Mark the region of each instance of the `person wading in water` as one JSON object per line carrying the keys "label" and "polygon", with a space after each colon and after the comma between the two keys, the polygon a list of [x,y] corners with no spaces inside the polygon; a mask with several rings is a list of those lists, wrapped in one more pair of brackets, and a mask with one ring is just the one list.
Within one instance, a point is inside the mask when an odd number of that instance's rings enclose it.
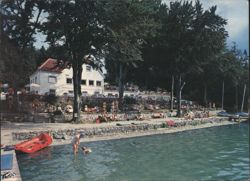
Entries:
{"label": "person wading in water", "polygon": [[73,138],[71,143],[72,143],[74,155],[76,155],[77,151],[78,153],[78,149],[80,142],[80,138],[83,138],[84,137],[84,133],[82,131],[81,133],[77,133]]}

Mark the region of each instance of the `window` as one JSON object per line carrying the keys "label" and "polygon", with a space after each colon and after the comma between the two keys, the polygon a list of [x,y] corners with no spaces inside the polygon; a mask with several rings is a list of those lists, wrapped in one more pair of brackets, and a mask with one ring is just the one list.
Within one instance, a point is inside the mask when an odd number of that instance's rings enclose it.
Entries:
{"label": "window", "polygon": [[66,78],[66,83],[68,84],[72,84],[72,79],[70,78]]}
{"label": "window", "polygon": [[96,81],[96,86],[101,86],[101,81]]}
{"label": "window", "polygon": [[87,91],[83,91],[82,94],[82,96],[88,96],[88,92]]}
{"label": "window", "polygon": [[35,77],[35,82],[37,85],[37,77]]}
{"label": "window", "polygon": [[48,82],[51,83],[56,83],[57,81],[57,80],[56,76],[49,76],[48,78]]}
{"label": "window", "polygon": [[89,86],[94,86],[94,81],[93,80],[89,80]]}
{"label": "window", "polygon": [[81,84],[84,85],[86,85],[86,80],[81,80]]}
{"label": "window", "polygon": [[54,89],[50,89],[49,92],[50,95],[55,95],[56,90]]}
{"label": "window", "polygon": [[91,66],[89,65],[86,66],[86,71],[90,71],[89,72],[91,71]]}

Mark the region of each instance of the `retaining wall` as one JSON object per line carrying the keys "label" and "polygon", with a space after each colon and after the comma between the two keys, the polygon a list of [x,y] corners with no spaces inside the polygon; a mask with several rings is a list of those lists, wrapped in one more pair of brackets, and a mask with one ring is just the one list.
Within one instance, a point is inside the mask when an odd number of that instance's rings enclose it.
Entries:
{"label": "retaining wall", "polygon": [[103,136],[108,136],[123,133],[129,134],[131,132],[142,132],[150,130],[155,130],[159,128],[166,128],[170,129],[173,127],[180,127],[189,125],[194,126],[202,124],[211,123],[218,123],[226,120],[228,119],[222,118],[206,118],[208,119],[190,120],[184,120],[176,121],[174,125],[172,126],[167,126],[169,125],[165,122],[153,123],[140,123],[140,122],[132,124],[131,123],[125,124],[121,124],[117,123],[117,125],[108,127],[107,126],[103,127],[93,128],[86,128],[72,129],[50,130],[37,131],[29,132],[24,132],[12,133],[13,140],[26,140],[38,135],[43,132],[46,132],[53,136],[54,139],[69,139],[73,137],[78,131],[84,131],[86,137]]}

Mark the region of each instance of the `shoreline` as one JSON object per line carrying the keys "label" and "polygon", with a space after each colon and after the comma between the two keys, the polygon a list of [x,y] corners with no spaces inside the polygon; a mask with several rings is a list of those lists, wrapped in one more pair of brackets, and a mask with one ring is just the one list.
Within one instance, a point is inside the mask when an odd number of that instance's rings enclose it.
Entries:
{"label": "shoreline", "polygon": [[8,145],[13,145],[31,138],[38,135],[43,132],[46,132],[53,136],[53,141],[52,146],[60,145],[65,144],[70,144],[72,138],[76,132],[80,131],[84,131],[86,135],[85,138],[81,139],[81,142],[87,142],[108,140],[129,138],[136,137],[155,135],[160,134],[167,134],[211,127],[228,125],[233,124],[238,124],[238,122],[233,122],[228,120],[228,119],[216,117],[209,117],[211,118],[197,119],[192,120],[176,119],[167,119],[175,121],[175,126],[171,126],[163,127],[164,123],[166,126],[166,118],[160,119],[140,121],[129,121],[111,122],[100,124],[80,124],[46,123],[38,123],[34,124],[28,123],[13,123],[1,125],[1,144]]}
{"label": "shoreline", "polygon": [[[104,141],[122,139],[133,138],[137,137],[150,136],[164,134],[169,134],[181,132],[207,128],[222,126],[230,125],[235,124],[239,124],[235,122],[223,121],[224,122],[216,123],[209,123],[193,126],[189,125],[180,127],[172,128],[162,128],[155,130],[151,130],[139,132],[137,131],[135,132],[123,133],[112,135],[98,136],[82,138],[80,141],[82,143],[94,142],[99,141]],[[52,146],[56,146],[69,144],[71,143],[71,139],[69,140],[58,140],[54,139],[52,145]]]}

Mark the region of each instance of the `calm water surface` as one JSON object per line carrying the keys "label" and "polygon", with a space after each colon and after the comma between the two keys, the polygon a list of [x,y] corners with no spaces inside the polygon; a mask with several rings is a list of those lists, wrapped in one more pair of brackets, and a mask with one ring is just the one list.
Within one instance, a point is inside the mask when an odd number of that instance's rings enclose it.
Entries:
{"label": "calm water surface", "polygon": [[92,154],[85,155],[79,152],[77,159],[74,159],[71,145],[66,145],[49,147],[34,154],[22,154],[18,155],[18,161],[23,181],[42,181],[46,180],[55,181],[109,180],[191,180],[246,180],[250,178],[249,169],[249,125],[245,123],[240,124],[203,129],[171,134],[159,135],[125,139],[118,140],[81,143],[81,146],[85,145],[92,148]]}

